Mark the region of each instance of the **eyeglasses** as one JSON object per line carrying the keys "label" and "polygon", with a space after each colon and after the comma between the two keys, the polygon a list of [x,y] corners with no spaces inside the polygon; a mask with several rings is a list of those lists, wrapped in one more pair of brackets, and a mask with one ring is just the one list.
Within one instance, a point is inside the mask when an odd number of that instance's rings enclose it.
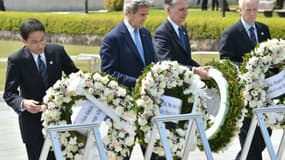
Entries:
{"label": "eyeglasses", "polygon": [[29,41],[31,42],[27,41],[27,42],[34,46],[36,46],[40,44],[41,45],[43,45],[47,42],[45,41],[47,40],[43,39],[39,41],[33,40]]}

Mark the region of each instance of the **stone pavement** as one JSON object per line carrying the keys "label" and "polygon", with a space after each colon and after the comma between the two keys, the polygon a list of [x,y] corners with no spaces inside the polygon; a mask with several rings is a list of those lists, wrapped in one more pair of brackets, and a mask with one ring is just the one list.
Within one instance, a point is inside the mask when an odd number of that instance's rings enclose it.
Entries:
{"label": "stone pavement", "polygon": [[0,106],[0,159],[3,160],[24,160],[28,159],[26,158],[25,147],[21,140],[17,114],[9,108],[8,107],[2,100],[2,95],[0,94],[1,95]]}
{"label": "stone pavement", "polygon": [[[21,140],[20,135],[17,117],[17,114],[4,103],[2,99],[2,95],[0,94],[1,98],[0,99],[0,160],[26,160],[25,146],[23,145]],[[239,138],[235,137],[231,145],[224,151],[217,154],[214,152],[213,156],[215,160],[233,160],[236,154],[240,150],[238,139]],[[271,138],[276,152],[276,148],[277,149],[282,136],[283,132],[282,130],[274,130]],[[206,157],[204,153],[196,150],[196,151],[190,153],[189,160],[206,160]],[[270,160],[267,150],[266,149],[263,153],[264,160]]]}

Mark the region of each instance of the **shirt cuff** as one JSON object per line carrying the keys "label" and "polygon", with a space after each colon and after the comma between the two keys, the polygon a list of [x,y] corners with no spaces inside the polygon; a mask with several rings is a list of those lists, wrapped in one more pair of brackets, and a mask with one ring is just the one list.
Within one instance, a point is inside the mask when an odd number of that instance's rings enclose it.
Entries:
{"label": "shirt cuff", "polygon": [[23,101],[25,100],[22,100],[20,104],[20,111],[22,112],[26,110],[23,105]]}

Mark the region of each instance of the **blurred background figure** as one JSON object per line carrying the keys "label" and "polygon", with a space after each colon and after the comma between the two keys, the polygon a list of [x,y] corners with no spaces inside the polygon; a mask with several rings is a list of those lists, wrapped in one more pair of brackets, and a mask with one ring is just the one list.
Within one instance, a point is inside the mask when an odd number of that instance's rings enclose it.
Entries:
{"label": "blurred background figure", "polygon": [[208,2],[208,0],[202,0],[201,9],[202,10],[207,10]]}
{"label": "blurred background figure", "polygon": [[5,11],[4,1],[2,0],[0,0],[0,11]]}
{"label": "blurred background figure", "polygon": [[219,9],[219,0],[212,0],[212,11],[216,10],[217,12]]}

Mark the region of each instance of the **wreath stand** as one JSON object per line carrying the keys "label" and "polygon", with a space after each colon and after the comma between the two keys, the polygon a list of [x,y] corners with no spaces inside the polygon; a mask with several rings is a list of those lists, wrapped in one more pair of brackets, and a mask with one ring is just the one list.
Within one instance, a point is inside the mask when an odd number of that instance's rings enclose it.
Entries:
{"label": "wreath stand", "polygon": [[265,119],[263,114],[266,113],[272,113],[281,112],[285,113],[285,106],[271,106],[273,107],[259,108],[253,109],[253,117],[250,126],[243,149],[241,155],[241,160],[245,160],[247,156],[249,149],[250,145],[252,141],[257,124],[259,124],[260,129],[268,151],[270,156],[271,160],[281,160],[283,156],[284,158],[285,142],[285,130],[283,130],[283,135],[280,143],[279,146],[277,154],[276,155],[269,135],[269,134],[266,128]]}
{"label": "wreath stand", "polygon": [[100,132],[99,130],[100,124],[101,123],[97,122],[95,123],[75,124],[64,125],[58,126],[52,126],[47,128],[48,134],[46,138],[41,152],[40,159],[41,160],[46,160],[47,157],[49,152],[50,148],[53,147],[55,156],[57,160],[63,160],[62,152],[61,150],[61,146],[58,139],[58,132],[67,131],[71,131],[84,129],[88,129],[88,136],[85,148],[84,158],[82,159],[86,159],[92,145],[92,141],[94,144],[94,140],[91,138],[94,137],[95,141],[101,160],[107,160],[107,156],[106,152],[104,148],[103,142],[101,138]]}
{"label": "wreath stand", "polygon": [[206,156],[208,160],[213,160],[213,158],[209,143],[205,132],[204,127],[202,116],[202,113],[197,113],[196,110],[198,99],[198,95],[195,95],[194,102],[192,110],[192,113],[187,114],[169,115],[163,115],[157,116],[152,119],[153,123],[153,129],[151,133],[151,137],[148,145],[147,148],[145,156],[145,160],[150,160],[153,147],[155,143],[155,139],[157,132],[158,129],[160,137],[164,150],[166,159],[168,160],[172,160],[173,158],[172,154],[171,153],[171,149],[168,143],[165,125],[165,122],[171,122],[175,121],[175,122],[188,120],[188,126],[185,139],[186,139],[184,149],[183,148],[182,160],[187,160],[188,158],[189,153],[191,149],[191,140],[192,142],[196,135],[195,136],[195,131],[198,129],[202,142]]}
{"label": "wreath stand", "polygon": [[[153,118],[153,123],[154,123],[150,141],[147,147],[146,153],[145,160],[150,160],[151,156],[151,155],[155,141],[155,136],[157,132],[157,128],[162,142],[165,153],[166,159],[169,160],[173,160],[172,156],[170,146],[169,146],[166,133],[165,122],[188,120],[189,122],[188,128],[190,132],[195,131],[195,123],[197,127],[200,134],[203,146],[208,160],[213,160],[213,156],[212,156],[210,147],[204,130],[204,127],[201,113],[192,113],[188,114],[174,115],[161,116],[157,116]],[[183,160],[189,159],[188,158],[188,157],[190,150],[190,143],[191,138],[190,134],[186,134],[186,142],[184,148],[182,159]]]}

